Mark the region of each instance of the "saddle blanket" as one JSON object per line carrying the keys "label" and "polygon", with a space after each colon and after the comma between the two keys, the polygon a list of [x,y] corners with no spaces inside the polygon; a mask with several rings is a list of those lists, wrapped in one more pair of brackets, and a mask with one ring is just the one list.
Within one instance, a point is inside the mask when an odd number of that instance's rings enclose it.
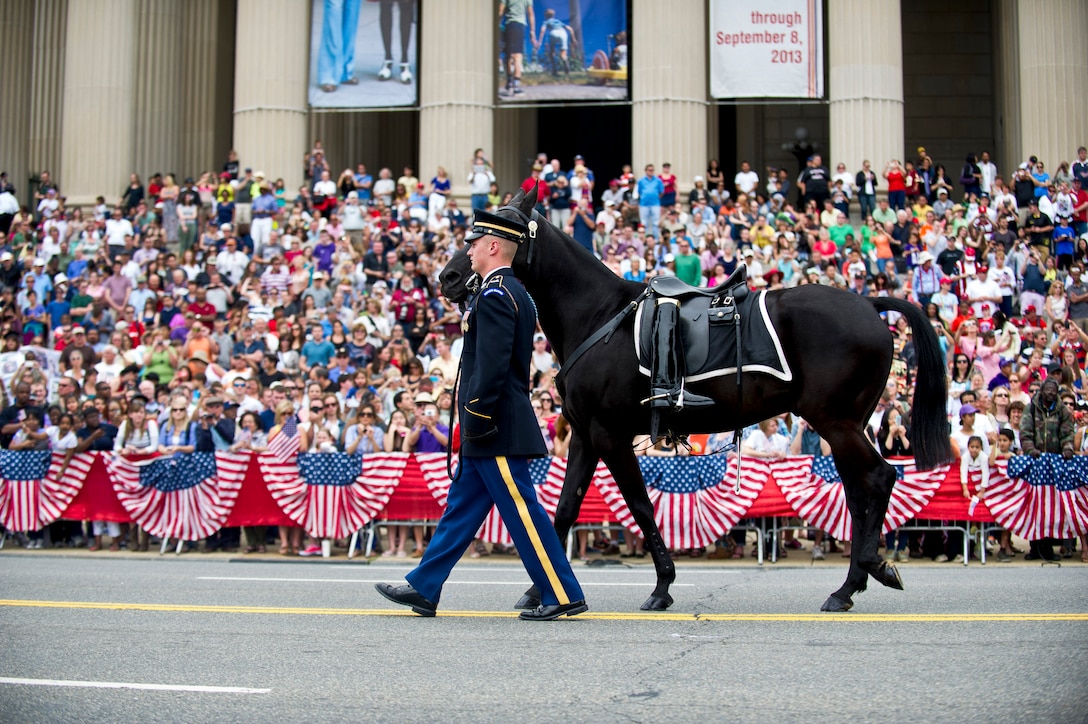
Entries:
{"label": "saddle blanket", "polygon": [[[685,382],[690,383],[737,373],[736,328],[733,324],[710,324],[708,301],[705,297],[681,298],[680,317],[680,337],[685,353]],[[742,333],[741,363],[742,371],[767,374],[787,382],[792,380],[793,374],[784,355],[779,337],[770,320],[766,305],[766,290],[745,296],[738,304]],[[652,364],[654,299],[650,298],[640,303],[635,315],[634,342],[641,375],[650,376]]]}

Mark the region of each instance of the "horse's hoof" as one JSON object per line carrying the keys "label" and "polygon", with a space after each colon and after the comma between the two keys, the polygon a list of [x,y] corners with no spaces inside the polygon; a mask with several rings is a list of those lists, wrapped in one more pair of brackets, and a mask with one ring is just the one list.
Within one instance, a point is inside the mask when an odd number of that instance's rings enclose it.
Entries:
{"label": "horse's hoof", "polygon": [[662,611],[666,610],[673,604],[674,600],[672,596],[666,593],[662,596],[657,595],[653,595],[642,604],[641,610],[646,611]]}
{"label": "horse's hoof", "polygon": [[832,594],[825,602],[821,608],[821,612],[847,612],[852,608],[853,604],[852,600],[847,600],[845,601]]}
{"label": "horse's hoof", "polygon": [[526,593],[518,600],[514,607],[515,610],[533,610],[541,605],[541,601],[539,597]]}
{"label": "horse's hoof", "polygon": [[900,590],[904,589],[903,581],[895,565],[890,563],[886,563],[880,580],[883,585],[893,589]]}

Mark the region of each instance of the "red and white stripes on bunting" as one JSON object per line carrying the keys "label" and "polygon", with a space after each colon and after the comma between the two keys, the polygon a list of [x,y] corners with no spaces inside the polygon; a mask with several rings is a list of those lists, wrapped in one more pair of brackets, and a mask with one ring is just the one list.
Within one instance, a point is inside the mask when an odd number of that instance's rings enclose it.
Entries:
{"label": "red and white stripes on bunting", "polygon": [[[1069,538],[1088,533],[1088,486],[1077,488],[1073,490],[1061,490],[1055,485],[1032,485],[1025,480],[1010,478],[1007,473],[1008,460],[997,460],[995,468],[991,467],[989,485],[982,499],[997,522],[1012,532],[1030,541],[1045,538]],[[979,474],[973,473],[973,479],[969,479],[971,493],[977,491]]]}
{"label": "red and white stripes on bunting", "polygon": [[315,538],[341,538],[350,536],[373,520],[386,506],[399,483],[409,457],[409,453],[377,453],[362,456],[362,471],[354,481],[345,485],[329,484],[310,484],[302,476],[296,458],[282,460],[270,453],[262,453],[257,456],[259,466],[270,493],[283,512]]}
{"label": "red and white stripes on bunting", "polygon": [[[415,455],[419,463],[423,476],[428,488],[440,506],[446,507],[451,482],[446,468],[447,460],[446,453],[420,453]],[[497,507],[493,505],[475,537],[493,544],[512,545],[513,541],[498,511]]]}
{"label": "red and white stripes on bunting", "polygon": [[[554,520],[559,501],[562,491],[567,468],[567,458],[553,457],[543,484],[537,487],[538,499],[551,519]],[[598,461],[596,470],[592,479],[597,480],[601,477],[609,474],[604,462]]]}
{"label": "red and white stripes on bunting", "polygon": [[215,452],[216,474],[191,487],[169,492],[160,491],[156,487],[141,485],[140,472],[142,465],[155,461],[156,457],[132,460],[119,455],[107,456],[105,463],[120,503],[138,524],[151,535],[194,541],[209,537],[221,528],[232,510],[238,497],[249,461],[249,452]]}
{"label": "red and white stripes on bunting", "polygon": [[[847,507],[844,487],[841,482],[829,482],[822,477],[813,473],[814,458],[809,456],[791,456],[771,463],[771,473],[786,499],[797,514],[810,525],[823,530],[839,540],[851,540],[852,518]],[[948,466],[941,466],[928,471],[921,471],[913,464],[903,464],[903,477],[895,482],[883,528],[885,533],[905,524],[919,513],[934,496],[948,472]]]}
{"label": "red and white stripes on bunting", "polygon": [[[736,494],[737,470],[735,454],[731,454],[723,480],[717,485],[689,493],[667,493],[654,488],[648,488],[650,501],[654,508],[654,518],[666,546],[673,549],[686,549],[707,546],[723,536],[743,518],[761,492],[770,472],[768,465],[760,460],[744,459],[740,476],[740,492]],[[621,524],[631,532],[641,533],[611,473],[599,466],[594,478],[604,498]]]}
{"label": "red and white stripes on bunting", "polygon": [[94,453],[79,453],[73,455],[67,466],[63,465],[67,453],[55,452],[45,478],[38,480],[16,480],[0,479],[0,525],[13,532],[29,532],[38,530],[60,518],[81,489],[94,461]]}

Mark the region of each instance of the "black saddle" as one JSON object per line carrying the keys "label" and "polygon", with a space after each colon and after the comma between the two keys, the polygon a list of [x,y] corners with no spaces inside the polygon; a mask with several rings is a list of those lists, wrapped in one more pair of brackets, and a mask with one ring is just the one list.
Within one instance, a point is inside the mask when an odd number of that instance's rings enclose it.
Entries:
{"label": "black saddle", "polygon": [[694,287],[674,276],[663,276],[653,277],[648,284],[651,290],[656,296],[681,299],[691,296],[703,297],[732,296],[736,301],[742,299],[748,294],[747,279],[747,267],[741,263],[724,282],[715,287]]}
{"label": "black saddle", "polygon": [[657,298],[678,299],[680,309],[679,318],[679,339],[683,347],[686,374],[704,368],[708,361],[710,349],[711,328],[720,325],[738,325],[738,305],[748,295],[747,278],[747,268],[741,264],[724,283],[712,288],[693,287],[675,277],[654,277],[649,284],[652,294],[639,310],[639,324],[640,348],[644,351],[651,350],[655,342],[653,308]]}

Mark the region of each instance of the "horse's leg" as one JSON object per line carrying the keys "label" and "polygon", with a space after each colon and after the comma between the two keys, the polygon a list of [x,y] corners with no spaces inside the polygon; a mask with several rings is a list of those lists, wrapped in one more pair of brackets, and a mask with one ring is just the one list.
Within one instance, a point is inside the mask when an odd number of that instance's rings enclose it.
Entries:
{"label": "horse's leg", "polygon": [[[555,530],[561,542],[565,540],[575,522],[597,466],[598,456],[584,436],[572,430],[572,437],[562,491],[557,505],[554,522]],[[539,592],[534,584],[525,592],[515,605],[515,609],[533,610],[541,605]]]}
{"label": "horse's leg", "polygon": [[657,576],[657,582],[652,594],[641,606],[642,610],[663,611],[673,604],[673,599],[668,590],[675,579],[676,573],[674,564],[654,519],[654,512],[636,456],[629,446],[613,447],[601,455],[612,474],[632,515],[642,531],[645,543],[653,559]]}
{"label": "horse's leg", "polygon": [[872,575],[881,583],[892,588],[903,589],[902,581],[894,565],[882,559],[878,553],[880,534],[895,478],[894,470],[868,442],[860,432],[855,430],[829,437],[838,471],[842,479],[848,507],[852,517],[852,546],[850,567],[845,583],[826,600],[821,611],[848,611],[853,605],[852,594],[866,590],[867,575]]}

